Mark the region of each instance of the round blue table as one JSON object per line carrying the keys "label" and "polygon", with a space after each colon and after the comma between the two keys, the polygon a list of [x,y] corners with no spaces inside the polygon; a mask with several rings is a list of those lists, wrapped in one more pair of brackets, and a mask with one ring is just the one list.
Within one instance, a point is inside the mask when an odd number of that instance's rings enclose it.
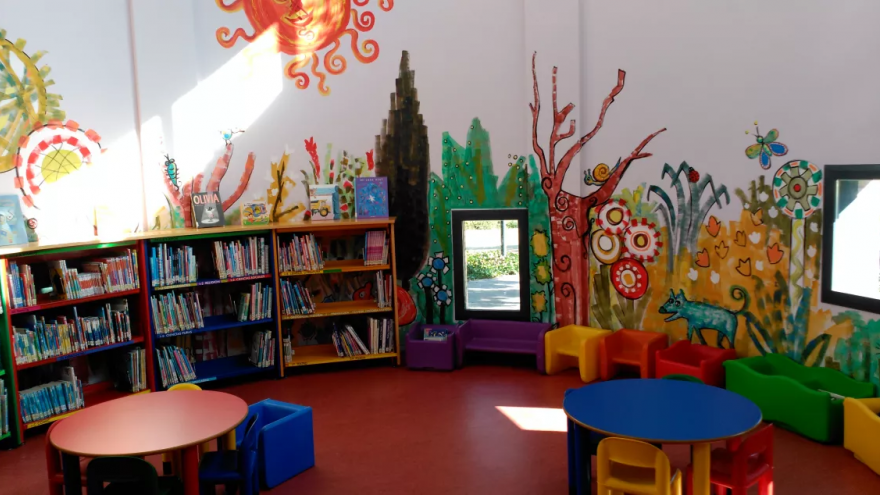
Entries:
{"label": "round blue table", "polygon": [[709,495],[710,442],[737,437],[755,428],[762,420],[761,411],[754,403],[739,395],[720,388],[685,381],[654,379],[630,379],[602,382],[567,391],[562,405],[569,421],[569,463],[570,485],[577,493],[589,493],[589,478],[580,483],[581,451],[588,456],[589,432],[579,431],[582,427],[602,435],[635,439],[653,443],[692,444],[695,495]]}

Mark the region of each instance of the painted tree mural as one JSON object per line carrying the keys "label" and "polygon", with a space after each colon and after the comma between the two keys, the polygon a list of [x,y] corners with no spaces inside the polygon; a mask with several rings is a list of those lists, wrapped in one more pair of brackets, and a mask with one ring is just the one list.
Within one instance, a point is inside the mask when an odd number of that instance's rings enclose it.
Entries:
{"label": "painted tree mural", "polygon": [[428,130],[420,111],[420,106],[414,80],[415,72],[409,68],[409,53],[404,51],[401,58],[399,76],[396,81],[396,92],[391,94],[391,106],[388,117],[383,122],[381,134],[376,136],[376,159],[377,175],[388,177],[389,214],[397,218],[395,229],[398,278],[403,288],[409,290],[410,280],[419,272],[429,254],[428,195],[428,175],[430,170]]}
{"label": "painted tree mural", "polygon": [[552,69],[552,128],[546,155],[537,133],[541,107],[535,52],[532,59],[532,67],[534,102],[530,106],[532,114],[532,146],[540,165],[541,185],[548,198],[551,237],[554,245],[553,269],[554,277],[554,296],[557,319],[560,325],[587,323],[587,316],[590,299],[587,280],[589,229],[587,220],[592,209],[607,202],[611,197],[625,172],[633,161],[652,156],[643,150],[651,140],[666,129],[661,129],[649,135],[625,158],[620,161],[596,190],[584,197],[567,192],[562,189],[565,176],[574,159],[583,148],[601,129],[607,110],[624,88],[626,72],[619,69],[617,83],[604,101],[597,121],[592,130],[585,134],[557,159],[556,145],[575,134],[576,120],[570,118],[568,130],[562,130],[562,126],[575,106],[571,102],[560,110],[557,101],[557,66]]}

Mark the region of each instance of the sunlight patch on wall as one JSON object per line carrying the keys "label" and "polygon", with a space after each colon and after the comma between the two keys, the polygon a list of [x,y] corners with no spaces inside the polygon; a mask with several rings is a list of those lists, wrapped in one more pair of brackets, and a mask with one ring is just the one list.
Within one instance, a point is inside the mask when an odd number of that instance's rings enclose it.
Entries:
{"label": "sunlight patch on wall", "polygon": [[510,406],[496,406],[496,409],[509,419],[513,423],[522,430],[533,431],[567,432],[567,419],[565,414],[561,408],[514,407]]}
{"label": "sunlight patch on wall", "polygon": [[185,180],[202,171],[217,151],[224,147],[223,131],[246,129],[260,117],[282,91],[281,59],[278,49],[275,27],[268,29],[252,43],[172,105],[172,122],[175,147],[174,154],[180,170],[181,178]]}

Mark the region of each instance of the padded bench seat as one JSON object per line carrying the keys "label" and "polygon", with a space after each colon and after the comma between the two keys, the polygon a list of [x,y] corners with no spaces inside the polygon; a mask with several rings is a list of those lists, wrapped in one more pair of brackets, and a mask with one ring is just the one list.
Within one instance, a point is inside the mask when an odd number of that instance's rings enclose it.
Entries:
{"label": "padded bench seat", "polygon": [[536,364],[539,372],[545,373],[544,334],[553,327],[551,323],[519,322],[495,320],[468,320],[455,330],[456,342],[457,362],[459,366],[463,365],[465,351],[477,351],[536,355]]}

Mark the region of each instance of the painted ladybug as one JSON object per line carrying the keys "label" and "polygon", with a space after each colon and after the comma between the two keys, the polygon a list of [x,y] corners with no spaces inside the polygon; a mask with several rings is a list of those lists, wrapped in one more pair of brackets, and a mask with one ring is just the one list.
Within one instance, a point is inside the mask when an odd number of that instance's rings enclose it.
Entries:
{"label": "painted ladybug", "polygon": [[689,172],[688,173],[688,178],[689,182],[693,183],[697,183],[699,180],[700,176],[699,172],[694,169],[695,168],[690,168]]}

